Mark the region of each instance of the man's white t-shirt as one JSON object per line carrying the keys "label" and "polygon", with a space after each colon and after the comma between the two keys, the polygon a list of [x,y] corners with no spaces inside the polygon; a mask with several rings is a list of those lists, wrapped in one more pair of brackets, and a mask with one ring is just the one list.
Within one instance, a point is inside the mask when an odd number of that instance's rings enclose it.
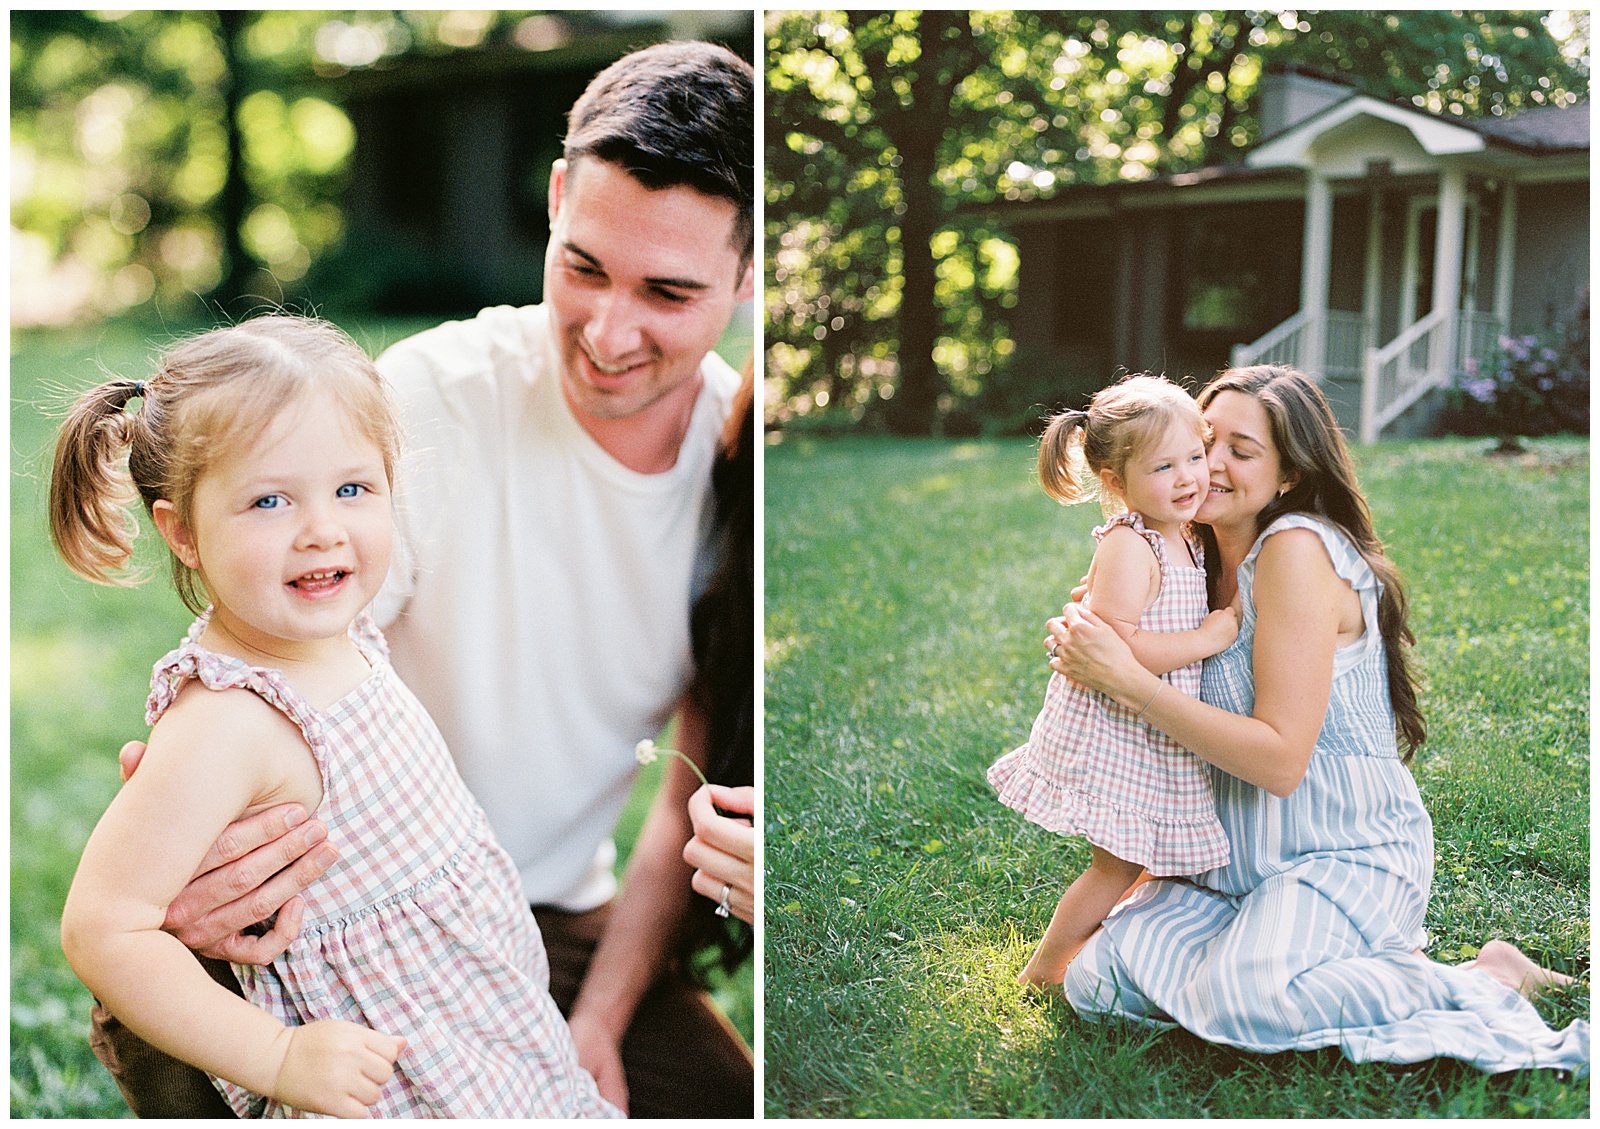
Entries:
{"label": "man's white t-shirt", "polygon": [[702,364],[703,386],[675,467],[661,474],[636,474],[613,459],[577,424],[560,389],[558,350],[546,306],[490,308],[468,321],[448,323],[393,345],[377,362],[395,392],[405,442],[396,488],[396,543],[391,575],[372,608],[389,641],[393,666],[433,715],[469,787],[518,866],[529,901],[580,912],[606,902],[615,892],[613,828],[633,781],[637,741],[658,735],[690,679],[689,609],[711,513],[709,474],[739,376],[713,353]]}

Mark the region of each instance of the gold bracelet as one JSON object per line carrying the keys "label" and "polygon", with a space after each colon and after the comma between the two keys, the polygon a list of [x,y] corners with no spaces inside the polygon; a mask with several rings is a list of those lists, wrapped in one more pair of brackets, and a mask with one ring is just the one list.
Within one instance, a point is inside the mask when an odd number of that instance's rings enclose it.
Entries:
{"label": "gold bracelet", "polygon": [[1164,681],[1158,683],[1158,688],[1149,700],[1136,716],[1136,721],[1142,720],[1144,715],[1160,694],[1166,684]]}

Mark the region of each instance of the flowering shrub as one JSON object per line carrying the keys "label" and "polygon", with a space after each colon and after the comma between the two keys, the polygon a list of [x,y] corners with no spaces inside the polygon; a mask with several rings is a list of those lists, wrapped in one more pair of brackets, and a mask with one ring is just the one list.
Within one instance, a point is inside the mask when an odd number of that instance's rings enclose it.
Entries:
{"label": "flowering shrub", "polygon": [[1536,436],[1562,432],[1587,433],[1589,426],[1589,306],[1586,294],[1580,307],[1565,325],[1542,333],[1499,338],[1500,352],[1491,369],[1485,370],[1469,359],[1466,373],[1456,379],[1452,387],[1452,406],[1445,421],[1447,430],[1458,434],[1499,436],[1505,444],[1517,436]]}

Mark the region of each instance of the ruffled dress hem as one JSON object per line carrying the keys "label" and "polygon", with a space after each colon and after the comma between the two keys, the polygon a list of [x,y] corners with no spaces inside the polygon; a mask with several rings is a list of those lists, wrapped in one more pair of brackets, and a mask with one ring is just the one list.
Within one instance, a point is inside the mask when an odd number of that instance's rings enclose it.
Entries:
{"label": "ruffled dress hem", "polygon": [[1220,822],[1210,813],[1168,818],[1117,805],[1101,795],[1075,789],[1037,771],[1031,765],[1026,744],[992,764],[986,776],[1001,802],[1022,814],[1029,821],[1052,833],[1080,836],[1122,860],[1139,864],[1155,877],[1187,876],[1228,864],[1231,849]]}

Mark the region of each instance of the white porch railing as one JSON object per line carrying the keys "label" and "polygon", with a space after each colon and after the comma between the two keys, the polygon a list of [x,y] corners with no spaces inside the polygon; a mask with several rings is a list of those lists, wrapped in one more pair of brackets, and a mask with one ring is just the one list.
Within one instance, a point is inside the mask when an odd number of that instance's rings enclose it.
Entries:
{"label": "white porch railing", "polygon": [[1448,310],[1438,309],[1415,322],[1383,348],[1367,350],[1364,374],[1360,438],[1363,443],[1374,442],[1384,426],[1393,420],[1431,388],[1448,383],[1454,368],[1454,350],[1449,349],[1452,319]]}
{"label": "white porch railing", "polygon": [[[1299,311],[1254,342],[1233,346],[1230,363],[1235,367],[1257,364],[1275,364],[1288,365],[1323,379],[1359,379],[1362,369],[1364,351],[1369,343],[1366,321],[1362,314],[1338,310],[1326,310],[1318,318],[1306,311]],[[1325,351],[1321,364],[1308,355],[1312,329],[1317,328],[1320,320]]]}
{"label": "white porch railing", "polygon": [[1373,329],[1361,314],[1330,309],[1321,313],[1323,356],[1315,359],[1305,354],[1317,321],[1308,311],[1300,311],[1254,342],[1233,347],[1231,361],[1234,368],[1255,364],[1287,364],[1323,380],[1361,380],[1360,439],[1372,443],[1387,426],[1431,388],[1445,386],[1472,367],[1484,370],[1494,362],[1502,327],[1493,313],[1461,311],[1453,318],[1438,310],[1417,321],[1380,349],[1372,346]]}
{"label": "white porch railing", "polygon": [[1362,372],[1365,351],[1370,345],[1369,329],[1366,319],[1358,313],[1330,309],[1326,312],[1325,359],[1319,374],[1325,379],[1359,380]]}
{"label": "white porch railing", "polygon": [[1231,367],[1243,367],[1255,364],[1280,364],[1305,369],[1300,356],[1306,330],[1311,320],[1307,311],[1301,310],[1253,342],[1234,346],[1231,351]]}

